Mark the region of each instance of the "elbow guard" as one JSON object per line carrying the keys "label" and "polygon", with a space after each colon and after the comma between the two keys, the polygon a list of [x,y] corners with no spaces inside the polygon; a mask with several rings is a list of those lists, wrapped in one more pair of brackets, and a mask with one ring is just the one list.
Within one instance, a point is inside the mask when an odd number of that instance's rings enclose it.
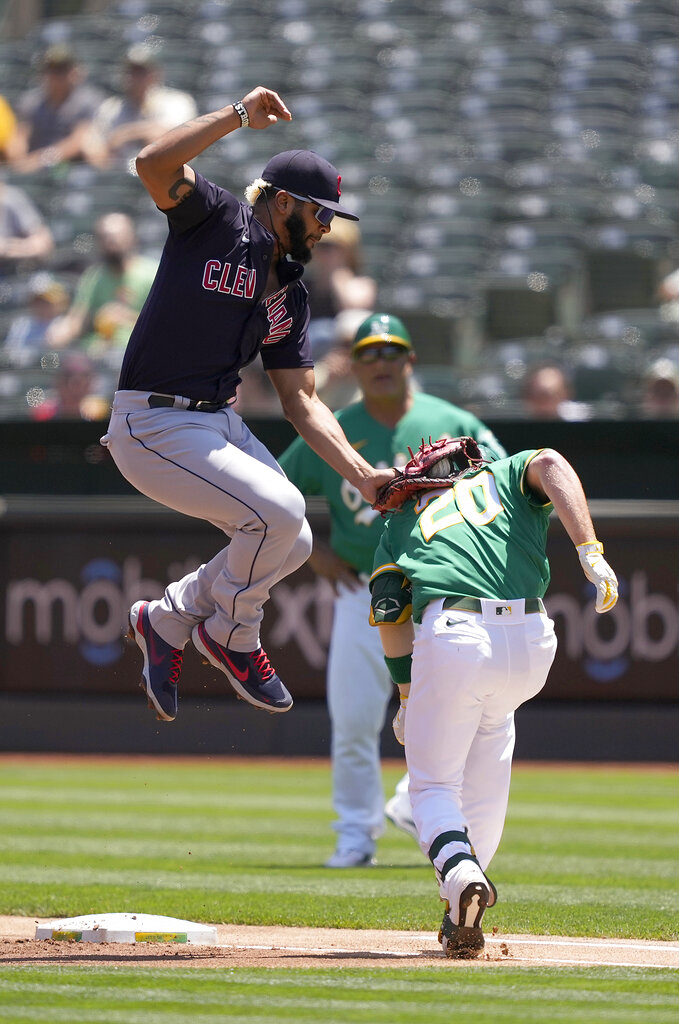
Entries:
{"label": "elbow guard", "polygon": [[412,617],[412,590],[410,581],[399,571],[390,567],[383,569],[378,569],[371,579],[370,584],[371,598],[370,625],[375,626],[403,623]]}

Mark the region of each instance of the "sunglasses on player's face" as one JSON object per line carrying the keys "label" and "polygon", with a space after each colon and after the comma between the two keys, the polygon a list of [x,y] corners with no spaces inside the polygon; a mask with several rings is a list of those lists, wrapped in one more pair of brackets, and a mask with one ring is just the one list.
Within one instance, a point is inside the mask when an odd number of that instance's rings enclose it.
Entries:
{"label": "sunglasses on player's face", "polygon": [[[318,209],[315,213],[316,220],[322,225],[326,227],[330,225],[335,215],[335,211],[320,205]],[[302,196],[289,191],[286,189],[287,194],[294,198],[306,203],[313,203],[314,201],[307,197]]]}
{"label": "sunglasses on player's face", "polygon": [[406,355],[408,350],[400,345],[388,344],[380,345],[376,344],[374,345],[369,345],[357,351],[354,355],[354,359],[359,362],[365,364],[370,364],[375,362],[379,359],[388,362],[394,362]]}

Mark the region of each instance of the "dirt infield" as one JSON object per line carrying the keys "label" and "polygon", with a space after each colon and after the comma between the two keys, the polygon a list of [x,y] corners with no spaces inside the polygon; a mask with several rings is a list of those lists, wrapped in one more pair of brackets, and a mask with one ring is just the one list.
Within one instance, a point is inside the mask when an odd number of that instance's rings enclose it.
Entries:
{"label": "dirt infield", "polygon": [[476,961],[450,961],[443,956],[435,934],[391,931],[295,928],[217,925],[217,946],[146,943],[128,944],[35,940],[35,927],[45,919],[0,916],[0,964],[20,966],[74,966],[92,964],[100,966],[229,968],[237,967],[302,968],[453,967],[471,963],[480,966],[580,966],[667,967],[679,969],[679,942],[571,938],[563,937],[487,934],[485,953]]}

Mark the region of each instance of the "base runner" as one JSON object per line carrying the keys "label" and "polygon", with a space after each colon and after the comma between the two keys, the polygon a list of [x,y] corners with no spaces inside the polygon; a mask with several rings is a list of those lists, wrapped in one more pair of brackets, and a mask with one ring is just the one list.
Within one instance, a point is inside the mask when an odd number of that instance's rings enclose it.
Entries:
{"label": "base runner", "polygon": [[[596,612],[608,612],[617,602],[617,581],[597,540],[580,480],[565,458],[552,449],[526,451],[486,464],[472,438],[460,438],[461,448],[450,458],[440,446],[441,461],[430,463],[418,478],[418,468],[428,461],[426,444],[402,472],[411,478],[393,482],[388,507],[397,510],[389,516],[376,553],[371,584],[371,623],[378,626],[391,676],[408,699],[404,730],[412,809],[422,851],[431,859],[446,907],[439,937],[448,958],[476,957],[485,944],[481,924],[486,907],[494,905],[497,892],[485,873],[499,844],[506,816],[514,741],[514,713],[518,706],[537,694],[544,685],[556,651],[556,636],[542,601],[550,579],[546,542],[550,512],[555,509],[577,551],[585,576],[596,585]],[[378,495],[377,507],[387,507]]]}

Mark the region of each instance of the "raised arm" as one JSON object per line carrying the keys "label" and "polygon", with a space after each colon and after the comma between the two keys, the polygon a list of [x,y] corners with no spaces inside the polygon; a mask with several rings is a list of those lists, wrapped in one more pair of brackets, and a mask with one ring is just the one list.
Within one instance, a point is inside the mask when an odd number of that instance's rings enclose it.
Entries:
{"label": "raised arm", "polygon": [[[136,166],[139,176],[154,202],[162,209],[168,209],[179,204],[194,189],[195,173],[188,163],[215,142],[241,127],[242,120],[232,103],[218,110],[195,118],[170,130],[143,148],[136,159]],[[250,129],[261,130],[269,127],[281,119],[290,121],[292,116],[278,94],[260,85],[246,95],[241,102],[247,113]]]}

